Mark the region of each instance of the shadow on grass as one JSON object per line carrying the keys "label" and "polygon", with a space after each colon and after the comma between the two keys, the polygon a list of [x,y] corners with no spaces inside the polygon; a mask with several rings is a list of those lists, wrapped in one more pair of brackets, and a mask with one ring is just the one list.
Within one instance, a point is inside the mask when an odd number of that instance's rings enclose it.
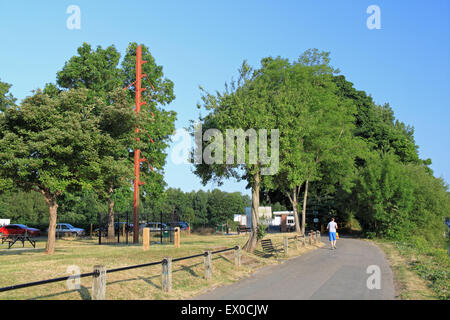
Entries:
{"label": "shadow on grass", "polygon": [[262,250],[255,249],[253,252],[253,254],[259,257],[264,258],[276,257],[276,255],[268,253],[261,251]]}
{"label": "shadow on grass", "polygon": [[[14,248],[8,249],[6,248],[3,250],[0,249],[0,257],[4,256],[8,256],[19,255],[30,253],[45,253],[46,250],[44,246],[44,248],[32,248],[23,247],[25,248],[19,247],[21,248]],[[55,250],[55,254],[60,253],[67,252],[68,247],[59,247],[61,248],[56,247]],[[49,257],[52,255],[48,255]]]}
{"label": "shadow on grass", "polygon": [[29,299],[27,300],[35,300],[42,299],[51,298],[70,293],[74,292],[78,292],[82,300],[91,300],[92,298],[89,292],[88,288],[84,287],[85,286],[80,286],[80,289],[71,290],[63,291],[48,295],[40,296]]}
{"label": "shadow on grass", "polygon": [[[81,285],[80,289],[74,290],[61,291],[53,294],[38,296],[27,300],[33,300],[53,298],[73,292],[78,292],[82,300],[91,300],[92,298],[87,287]],[[152,286],[157,289],[161,290],[162,288],[160,285],[156,284],[153,280],[161,277],[161,274],[157,274],[152,276],[147,277],[139,276],[132,278],[125,279],[107,282],[106,285],[111,285],[141,280]],[[171,274],[176,274],[180,272],[186,272],[194,277],[198,278],[202,278],[204,277],[193,270],[197,266],[203,265],[203,262],[199,262],[191,265],[182,265],[173,270]],[[234,264],[234,263],[227,258],[222,255],[218,255],[212,259],[213,261],[222,260]]]}
{"label": "shadow on grass", "polygon": [[21,255],[27,253],[32,253],[30,252],[37,253],[41,253],[45,252],[45,248],[26,248],[19,247],[21,248],[14,248],[8,249],[6,248],[3,250],[0,249],[0,257],[2,256]]}

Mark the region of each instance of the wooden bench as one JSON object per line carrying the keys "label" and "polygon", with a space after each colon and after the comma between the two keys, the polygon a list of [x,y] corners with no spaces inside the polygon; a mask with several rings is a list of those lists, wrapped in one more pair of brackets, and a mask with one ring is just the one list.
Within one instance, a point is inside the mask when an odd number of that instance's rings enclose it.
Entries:
{"label": "wooden bench", "polygon": [[269,254],[274,255],[277,257],[279,252],[284,252],[284,248],[274,246],[271,240],[272,239],[263,239],[262,241],[261,239],[261,244],[263,251]]}
{"label": "wooden bench", "polygon": [[237,227],[237,233],[240,234],[242,232],[251,232],[251,228],[246,226],[241,225]]}

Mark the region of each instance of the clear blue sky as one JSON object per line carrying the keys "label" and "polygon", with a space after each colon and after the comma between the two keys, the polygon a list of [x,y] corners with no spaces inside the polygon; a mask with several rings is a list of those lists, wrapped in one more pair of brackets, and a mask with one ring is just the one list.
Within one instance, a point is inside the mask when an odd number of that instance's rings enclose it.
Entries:
{"label": "clear blue sky", "polygon": [[[12,92],[20,100],[48,82],[54,82],[56,73],[83,42],[104,47],[113,44],[123,53],[129,42],[135,41],[149,46],[158,64],[163,65],[166,76],[175,82],[176,100],[169,106],[178,112],[177,128],[186,127],[190,119],[197,119],[198,111],[195,104],[200,100],[199,84],[210,90],[221,90],[226,82],[237,75],[237,69],[244,59],[257,67],[261,58],[268,56],[281,56],[295,60],[305,49],[314,48],[331,52],[332,62],[356,87],[371,94],[377,103],[390,103],[398,119],[415,127],[415,136],[422,158],[432,158],[435,175],[450,181],[450,145],[449,134],[450,104],[450,0],[419,1],[341,0],[317,1],[268,1],[264,0],[242,1],[99,1],[48,1],[0,1],[0,80],[13,84]],[[169,186],[188,191],[201,188],[200,180],[192,174],[189,165],[174,165],[169,158],[166,168],[166,180]],[[81,8],[81,30],[70,30],[66,28],[67,7],[73,4]],[[374,4],[381,8],[381,30],[370,30],[366,27],[367,7]],[[221,188],[227,191],[244,191],[245,184],[229,181]]]}

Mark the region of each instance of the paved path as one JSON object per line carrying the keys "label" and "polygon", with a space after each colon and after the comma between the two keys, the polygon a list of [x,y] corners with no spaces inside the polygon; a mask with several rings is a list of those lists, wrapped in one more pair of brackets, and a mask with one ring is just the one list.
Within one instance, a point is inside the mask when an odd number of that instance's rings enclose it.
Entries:
{"label": "paved path", "polygon": [[[392,272],[384,254],[378,247],[367,241],[348,238],[341,238],[337,244],[339,249],[331,250],[327,241],[325,246],[279,265],[265,267],[242,281],[228,286],[220,287],[196,297],[196,299],[207,299],[221,300],[225,299],[248,300],[296,300],[313,299],[366,300],[395,299],[395,293]],[[381,271],[381,289],[367,289],[367,279],[372,275],[367,273],[367,268],[372,265],[378,265]],[[322,240],[329,240],[323,236]]]}

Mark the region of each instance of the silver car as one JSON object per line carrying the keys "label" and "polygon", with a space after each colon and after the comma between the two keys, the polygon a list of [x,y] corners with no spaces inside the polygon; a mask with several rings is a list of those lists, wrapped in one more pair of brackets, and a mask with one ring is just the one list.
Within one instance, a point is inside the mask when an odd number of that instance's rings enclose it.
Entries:
{"label": "silver car", "polygon": [[150,223],[143,224],[142,223],[140,227],[141,231],[143,228],[149,228],[150,230],[150,232],[160,232],[160,231],[169,229],[169,228],[165,223],[153,222],[148,222]]}
{"label": "silver car", "polygon": [[[65,234],[69,234],[75,236],[84,236],[85,234],[85,230],[80,228],[73,227],[71,224],[66,223],[56,224],[56,234],[60,233],[64,235]],[[48,230],[47,228],[47,232],[48,234]]]}

